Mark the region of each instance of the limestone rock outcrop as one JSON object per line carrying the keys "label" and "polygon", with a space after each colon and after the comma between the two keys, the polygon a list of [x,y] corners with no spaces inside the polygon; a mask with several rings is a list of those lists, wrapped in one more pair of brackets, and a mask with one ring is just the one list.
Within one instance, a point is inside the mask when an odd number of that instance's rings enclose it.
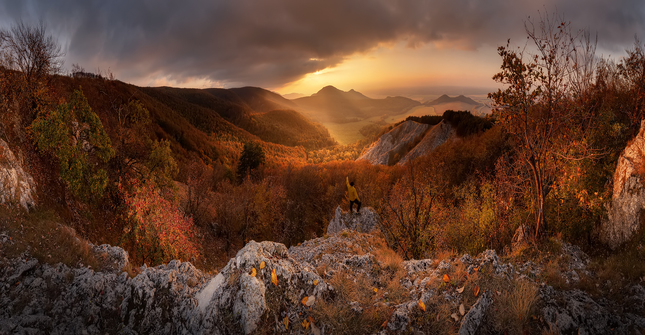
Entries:
{"label": "limestone rock outcrop", "polygon": [[426,134],[420,142],[397,163],[399,165],[403,165],[410,161],[427,154],[431,152],[457,134],[456,132],[450,124],[443,119],[439,124],[433,126]]}
{"label": "limestone rock outcrop", "polygon": [[616,248],[629,240],[639,230],[645,217],[645,190],[643,177],[641,173],[645,168],[645,120],[643,120],[638,134],[628,146],[624,150],[619,159],[613,179],[613,193],[611,205],[608,214],[608,220],[603,223],[602,228],[602,239],[612,248]]}
{"label": "limestone rock outcrop", "polygon": [[334,217],[330,222],[327,228],[327,234],[334,234],[346,230],[350,230],[365,233],[369,233],[374,231],[380,229],[380,219],[377,213],[372,208],[366,207],[361,208],[360,214],[356,213],[343,212],[340,206],[337,206]]}
{"label": "limestone rock outcrop", "polygon": [[[142,268],[140,274],[132,279],[120,269],[113,271],[97,272],[88,268],[70,268],[61,264],[55,265],[41,264],[36,259],[25,257],[9,260],[0,258],[0,334],[85,334],[121,333],[128,334],[143,333],[172,334],[192,332],[193,313],[195,305],[194,296],[207,277],[189,263],[175,261],[153,268]],[[122,265],[127,260],[121,260]]]}
{"label": "limestone rock outcrop", "polygon": [[[309,264],[299,262],[290,257],[286,247],[282,244],[271,242],[257,242],[251,241],[231,259],[224,269],[204,287],[197,296],[199,308],[199,326],[194,332],[207,333],[226,334],[240,327],[246,335],[257,330],[260,323],[266,315],[281,321],[276,323],[278,328],[273,331],[286,332],[288,326],[282,321],[286,318],[293,321],[301,319],[300,315],[318,299],[322,299],[323,295],[331,289]],[[310,306],[301,303],[306,296]]]}
{"label": "limestone rock outcrop", "polygon": [[395,161],[395,155],[404,155],[408,149],[416,144],[415,142],[421,139],[430,126],[412,121],[405,121],[387,133],[383,135],[356,160],[367,160],[374,165],[389,165]]}
{"label": "limestone rock outcrop", "polygon": [[6,142],[0,139],[0,203],[4,204],[19,205],[28,210],[36,204],[35,197],[36,186],[33,179],[23,168]]}
{"label": "limestone rock outcrop", "polygon": [[[91,269],[43,264],[27,255],[12,259],[0,258],[0,334],[117,334],[218,334],[263,333],[328,334],[334,329],[320,319],[308,318],[320,304],[330,304],[341,290],[331,284],[337,274],[355,276],[360,275],[380,287],[387,285],[376,278],[387,269],[377,255],[375,235],[348,231],[310,240],[288,249],[280,243],[251,241],[214,277],[204,274],[187,262],[172,261],[168,264],[150,268],[144,266],[136,277],[131,278],[118,267],[127,264],[127,254],[119,248],[105,245],[94,247],[94,251],[107,254],[116,266],[100,272]],[[422,333],[432,330],[428,320],[449,319],[460,334],[496,333],[494,326],[486,319],[500,295],[493,290],[483,290],[476,301],[457,284],[449,283],[440,284],[444,273],[477,276],[476,272],[495,281],[527,280],[537,287],[538,300],[537,313],[538,327],[557,333],[615,334],[630,334],[645,330],[645,288],[639,284],[623,288],[630,296],[625,306],[619,306],[605,298],[594,298],[579,290],[560,290],[536,281],[544,268],[529,261],[523,263],[505,263],[492,249],[475,256],[450,257],[440,261],[430,259],[405,261],[397,265],[399,275],[393,278],[406,293],[403,299],[392,303],[386,290],[376,292],[368,305],[355,301],[348,302],[348,308],[358,316],[374,306],[383,306],[386,315],[382,333]],[[565,273],[581,273],[587,271],[588,258],[579,248],[563,243],[560,258],[567,259]],[[433,309],[440,302],[453,313]],[[419,306],[421,302],[429,309],[422,312]],[[577,276],[565,275],[575,281]]]}

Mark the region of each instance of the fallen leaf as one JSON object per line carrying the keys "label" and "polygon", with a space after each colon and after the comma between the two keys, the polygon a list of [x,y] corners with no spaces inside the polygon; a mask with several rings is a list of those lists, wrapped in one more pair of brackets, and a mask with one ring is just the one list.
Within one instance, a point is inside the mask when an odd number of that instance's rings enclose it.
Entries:
{"label": "fallen leaf", "polygon": [[382,323],[381,328],[385,328],[387,326],[388,322],[388,320],[386,320]]}
{"label": "fallen leaf", "polygon": [[465,315],[465,308],[463,304],[464,303],[460,304],[459,309],[459,311],[462,316]]}
{"label": "fallen leaf", "polygon": [[426,307],[422,300],[419,300],[418,303],[419,308],[425,312],[426,311]]}
{"label": "fallen leaf", "polygon": [[262,261],[260,264],[260,269],[263,269],[266,265],[265,261]]}
{"label": "fallen leaf", "polygon": [[476,298],[479,294],[480,290],[479,286],[475,286],[474,291],[474,295]]}
{"label": "fallen leaf", "polygon": [[305,305],[306,305],[308,298],[306,295],[301,301],[302,304]]}
{"label": "fallen leaf", "polygon": [[257,272],[255,268],[253,267],[251,272],[251,276],[253,277],[256,277]]}
{"label": "fallen leaf", "polygon": [[288,316],[284,318],[283,323],[284,324],[286,329],[288,329],[289,321],[289,320]]}
{"label": "fallen leaf", "polygon": [[315,300],[315,296],[311,295],[313,296],[309,296],[307,300],[305,305],[308,307],[310,307],[314,304],[316,299]]}
{"label": "fallen leaf", "polygon": [[452,313],[451,316],[455,321],[459,321],[459,317],[456,313]]}
{"label": "fallen leaf", "polygon": [[458,288],[455,290],[459,293],[463,293],[465,286],[464,287]]}
{"label": "fallen leaf", "polygon": [[449,283],[450,282],[450,278],[448,274],[444,274],[443,279],[443,280],[445,283]]}
{"label": "fallen leaf", "polygon": [[478,272],[479,271],[479,267],[478,269],[477,267],[473,269],[474,272]]}
{"label": "fallen leaf", "polygon": [[309,322],[307,320],[303,320],[302,323],[302,325],[305,330],[308,329],[309,325]]}
{"label": "fallen leaf", "polygon": [[318,285],[319,281],[317,279],[313,281],[313,285],[315,286]]}
{"label": "fallen leaf", "polygon": [[275,270],[276,269],[272,269],[271,276],[271,282],[276,286],[278,285],[278,281],[277,276]]}
{"label": "fallen leaf", "polygon": [[496,291],[497,295],[500,296],[501,296],[501,292],[500,291]]}
{"label": "fallen leaf", "polygon": [[308,320],[310,323],[314,323],[314,320],[312,316],[308,316]]}
{"label": "fallen leaf", "polygon": [[377,288],[373,288],[374,293],[377,293],[378,291],[378,289]]}

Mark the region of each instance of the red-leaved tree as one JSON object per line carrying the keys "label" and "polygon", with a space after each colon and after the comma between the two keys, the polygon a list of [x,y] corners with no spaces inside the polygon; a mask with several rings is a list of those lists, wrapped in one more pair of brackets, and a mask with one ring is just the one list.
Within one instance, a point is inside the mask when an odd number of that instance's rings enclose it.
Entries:
{"label": "red-leaved tree", "polygon": [[134,258],[153,265],[167,262],[174,259],[193,260],[199,256],[198,246],[195,244],[196,236],[192,218],[185,216],[177,206],[163,197],[159,190],[151,183],[140,184],[136,183],[131,192],[121,188],[127,208],[125,215],[127,222],[123,239],[124,244],[130,251],[135,253]]}

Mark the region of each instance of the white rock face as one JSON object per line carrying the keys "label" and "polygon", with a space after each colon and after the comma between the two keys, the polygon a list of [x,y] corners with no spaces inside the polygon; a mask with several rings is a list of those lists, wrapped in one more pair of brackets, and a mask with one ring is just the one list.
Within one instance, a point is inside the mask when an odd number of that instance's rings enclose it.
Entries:
{"label": "white rock face", "polygon": [[[118,334],[170,334],[193,333],[193,326],[195,302],[193,298],[201,285],[208,279],[190,263],[175,261],[152,268],[142,268],[142,272],[133,279],[120,270],[99,272],[86,268],[70,268],[60,263],[54,266],[39,263],[36,259],[19,258],[11,260],[0,258],[0,334]],[[122,248],[103,246],[94,249],[101,249],[111,256],[126,255]],[[124,264],[128,260],[115,258],[115,264]]]}
{"label": "white rock face", "polygon": [[[265,315],[282,321],[286,317],[292,320],[298,320],[306,307],[299,302],[305,297],[312,297],[312,302],[324,295],[330,288],[309,264],[299,262],[289,257],[288,249],[282,244],[271,242],[256,242],[251,240],[204,289],[210,293],[210,300],[204,310],[202,318],[195,331],[201,333],[227,333],[239,326],[247,334],[254,332]],[[280,321],[277,326],[281,332],[288,331]],[[274,271],[276,275],[277,285],[273,283],[271,277]],[[205,296],[199,293],[200,309]],[[255,277],[251,275],[254,267],[256,271]],[[286,311],[281,311],[282,306],[286,306]],[[260,266],[264,261],[264,267]]]}
{"label": "white rock face", "polygon": [[432,127],[418,144],[397,163],[399,165],[403,165],[408,162],[431,152],[452,137],[454,137],[456,133],[450,124],[443,119],[440,123]]}
{"label": "white rock face", "polygon": [[645,189],[643,186],[643,180],[638,170],[643,168],[645,163],[645,120],[643,120],[638,134],[631,143],[626,148],[620,157],[613,178],[614,186],[611,206],[608,215],[608,220],[602,224],[602,239],[612,248],[616,248],[630,239],[641,226],[641,222],[645,208]]}
{"label": "white rock face", "polygon": [[[319,305],[333,300],[338,291],[327,282],[338,273],[361,273],[371,278],[379,261],[372,253],[374,235],[353,232],[349,234],[336,234],[307,241],[288,250],[280,243],[250,241],[215,278],[209,278],[187,262],[172,261],[168,264],[152,268],[142,267],[142,272],[134,278],[118,271],[96,272],[87,268],[70,268],[60,264],[52,266],[24,257],[9,259],[0,256],[0,334],[205,334],[282,333],[309,334],[301,328],[301,322]],[[385,295],[375,295],[374,303],[389,306],[391,313],[383,331],[421,333],[429,326],[419,323],[419,300],[429,308],[428,313],[438,313],[430,303],[437,297],[450,303],[454,311],[463,303],[466,307],[459,334],[491,333],[493,329],[484,316],[495,302],[495,293],[486,291],[472,307],[465,300],[466,292],[457,292],[457,286],[449,285],[441,291],[429,283],[440,281],[444,272],[462,265],[470,276],[477,269],[487,268],[486,275],[505,280],[531,280],[540,277],[541,267],[529,261],[523,264],[506,263],[491,249],[475,257],[467,255],[443,260],[438,264],[432,259],[406,261],[401,265],[405,273],[399,283],[409,294],[409,300],[390,306]],[[639,329],[645,329],[645,289],[641,284],[623,288],[630,296],[627,307],[603,298],[599,303],[581,290],[557,290],[547,285],[536,283],[539,287],[540,301],[538,315],[544,329],[553,329],[555,333],[615,334],[630,334]],[[561,257],[569,257],[568,271],[586,271],[587,257],[579,248],[563,243]],[[121,248],[102,245],[93,250],[110,254],[116,265],[127,263]],[[329,334],[329,325],[317,320],[309,325],[312,334]],[[352,311],[358,315],[367,307],[351,301]],[[320,276],[315,267],[326,269]],[[288,330],[284,324],[284,319],[290,320]],[[277,280],[274,285],[272,272]]]}
{"label": "white rock face", "polygon": [[344,230],[350,230],[367,233],[380,229],[380,219],[377,213],[372,208],[366,207],[361,208],[360,215],[347,212],[343,213],[340,206],[338,206],[335,211],[335,216],[330,222],[327,228],[327,235],[335,234]]}
{"label": "white rock face", "polygon": [[406,121],[380,137],[373,145],[356,160],[367,160],[374,165],[388,165],[392,160],[396,154],[402,154],[408,145],[413,145],[426,131],[430,126],[426,124],[422,124],[412,121]]}
{"label": "white rock face", "polygon": [[0,140],[0,203],[5,204],[18,204],[27,210],[36,205],[35,196],[35,183],[33,179],[22,167],[5,141]]}

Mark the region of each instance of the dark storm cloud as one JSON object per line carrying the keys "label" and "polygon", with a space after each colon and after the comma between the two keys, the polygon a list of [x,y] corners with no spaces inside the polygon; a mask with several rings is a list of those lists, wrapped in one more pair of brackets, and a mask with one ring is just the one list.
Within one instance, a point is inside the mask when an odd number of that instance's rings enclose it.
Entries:
{"label": "dark storm cloud", "polygon": [[0,5],[0,19],[6,23],[17,19],[30,20],[42,19],[56,32],[67,46],[67,64],[78,63],[90,69],[108,65],[119,78],[129,81],[141,81],[152,76],[167,76],[173,80],[199,77],[233,85],[253,85],[273,87],[295,80],[308,73],[339,64],[344,58],[357,52],[366,52],[382,43],[405,41],[410,48],[434,41],[474,50],[484,45],[500,46],[509,38],[521,41],[524,35],[523,22],[528,15],[537,16],[538,10],[550,12],[556,9],[577,26],[598,32],[600,46],[608,50],[622,50],[633,42],[634,35],[643,32],[645,2],[638,0],[605,1],[592,0],[549,1],[543,4],[535,1],[419,0],[323,0],[188,0],[108,1],[88,0],[44,1],[3,1]]}

